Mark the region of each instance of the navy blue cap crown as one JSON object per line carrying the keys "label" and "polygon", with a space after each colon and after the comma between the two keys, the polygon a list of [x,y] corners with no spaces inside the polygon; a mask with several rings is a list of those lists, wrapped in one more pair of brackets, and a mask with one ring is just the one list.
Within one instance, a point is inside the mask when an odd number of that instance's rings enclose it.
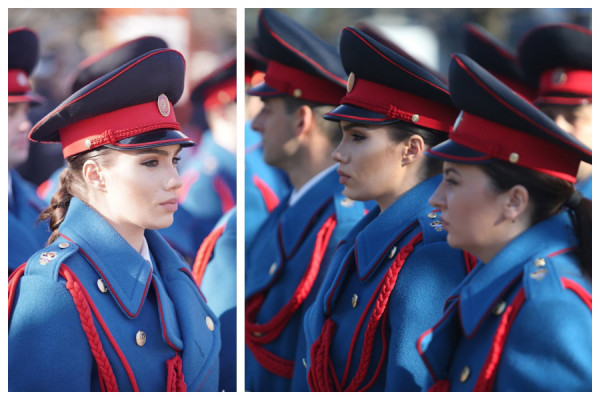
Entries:
{"label": "navy blue cap crown", "polygon": [[449,76],[450,91],[453,102],[462,110],[447,141],[429,150],[428,154],[444,160],[461,163],[485,163],[494,159],[506,161],[574,182],[580,160],[592,163],[592,150],[575,138],[561,129],[548,117],[528,101],[516,93],[467,56],[460,54],[453,54],[450,67]]}
{"label": "navy blue cap crown", "polygon": [[347,87],[348,92],[341,102],[341,106],[326,114],[325,118],[331,120],[348,120],[368,124],[386,124],[402,121],[424,127],[448,132],[458,112],[453,105],[446,84],[425,69],[385,46],[361,31],[353,28],[344,28],[341,35],[340,48],[343,66],[350,75]]}
{"label": "navy blue cap crown", "polygon": [[38,61],[39,55],[39,41],[35,32],[28,28],[21,27],[14,29],[8,31],[8,99],[9,103],[23,102],[40,103],[43,101],[43,97],[31,92],[31,87],[29,82],[29,78]]}
{"label": "navy blue cap crown", "polygon": [[521,67],[529,78],[538,82],[539,96],[535,103],[560,104],[574,104],[591,103],[592,93],[592,31],[583,27],[570,24],[549,24],[536,27],[524,35],[518,46],[518,56]]}
{"label": "navy blue cap crown", "polygon": [[108,73],[126,63],[152,50],[164,48],[168,47],[166,42],[160,38],[152,36],[144,36],[126,42],[100,53],[91,56],[82,61],[77,67],[76,76],[72,85],[72,94],[94,80]]}
{"label": "navy blue cap crown", "polygon": [[101,146],[110,146],[122,149],[135,149],[145,147],[155,147],[173,144],[188,146],[196,144],[182,133],[174,115],[173,106],[181,97],[184,87],[185,60],[179,52],[169,49],[158,49],[145,54],[100,77],[73,94],[35,125],[28,136],[32,141],[53,142],[62,142],[64,158]]}
{"label": "navy blue cap crown", "polygon": [[466,54],[508,86],[528,99],[533,100],[536,95],[537,80],[528,80],[519,65],[516,54],[503,43],[493,36],[479,25],[472,23],[467,23],[465,26],[465,42]]}
{"label": "navy blue cap crown", "polygon": [[281,13],[271,9],[264,9],[259,12],[258,26],[260,49],[268,60],[265,83],[249,90],[247,94],[265,97],[287,95],[307,100],[331,104],[336,104],[343,95],[347,77],[343,69],[336,49],[292,19]]}

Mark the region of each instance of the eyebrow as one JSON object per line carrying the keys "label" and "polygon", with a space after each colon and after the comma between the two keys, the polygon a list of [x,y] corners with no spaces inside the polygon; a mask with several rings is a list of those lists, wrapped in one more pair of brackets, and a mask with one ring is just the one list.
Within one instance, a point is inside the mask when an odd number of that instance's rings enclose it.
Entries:
{"label": "eyebrow", "polygon": [[456,169],[452,167],[447,167],[449,168],[444,168],[443,172],[446,174],[453,172],[454,173],[460,176],[460,173]]}
{"label": "eyebrow", "polygon": [[349,122],[343,125],[340,124],[343,131],[346,131],[355,128],[361,128],[368,129],[372,126],[369,125],[355,122]]}
{"label": "eyebrow", "polygon": [[[149,153],[160,154],[158,155],[168,156],[169,154],[170,153],[164,150],[161,150],[157,148],[148,148],[146,149],[142,149],[138,150],[138,155],[140,155]],[[174,155],[177,155],[182,149],[181,145],[177,151],[176,151]]]}

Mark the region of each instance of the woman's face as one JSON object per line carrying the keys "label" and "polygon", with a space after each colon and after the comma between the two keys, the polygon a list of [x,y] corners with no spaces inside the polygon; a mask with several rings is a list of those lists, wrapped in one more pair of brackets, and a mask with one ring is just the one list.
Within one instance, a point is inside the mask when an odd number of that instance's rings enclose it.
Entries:
{"label": "woman's face", "polygon": [[407,144],[393,142],[389,136],[387,126],[368,125],[358,124],[346,121],[341,121],[343,136],[340,143],[332,154],[334,160],[339,163],[338,172],[340,176],[340,182],[345,186],[343,194],[352,199],[361,201],[375,200],[383,211],[397,200],[405,190],[403,183],[406,173],[402,167],[402,155]]}
{"label": "woman's face", "polygon": [[440,219],[448,233],[447,240],[450,246],[468,251],[485,262],[489,261],[505,244],[504,235],[506,227],[503,210],[506,200],[505,195],[494,190],[491,180],[479,166],[444,162],[444,179],[429,200],[430,204],[441,211]]}
{"label": "woman's face", "polygon": [[158,229],[165,228],[171,225],[173,221],[173,214],[178,209],[177,191],[182,185],[176,166],[179,160],[177,156],[181,148],[179,144],[139,150],[114,151],[109,154],[110,162],[102,170],[102,176],[105,186],[105,207],[103,214],[113,225],[117,224],[117,229],[121,234],[141,229]]}

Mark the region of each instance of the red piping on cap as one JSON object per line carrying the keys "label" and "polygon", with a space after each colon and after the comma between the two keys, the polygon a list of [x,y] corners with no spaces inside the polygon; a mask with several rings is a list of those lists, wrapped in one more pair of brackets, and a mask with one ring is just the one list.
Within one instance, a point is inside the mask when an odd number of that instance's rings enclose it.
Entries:
{"label": "red piping on cap", "polygon": [[[326,79],[312,75],[298,69],[284,65],[270,59],[265,76],[265,83],[269,86],[279,91],[288,95],[306,100],[329,104],[339,104],[340,100],[344,95],[345,89]],[[298,90],[301,92],[293,93]]]}
{"label": "red piping on cap", "polygon": [[353,89],[341,100],[342,104],[354,105],[372,111],[383,114],[392,119],[398,119],[421,126],[446,132],[450,132],[458,113],[456,109],[451,106],[437,102],[377,83],[356,78]]}
{"label": "red piping on cap", "polygon": [[[147,132],[160,129],[168,129],[181,130],[176,120],[171,103],[169,101],[170,113],[166,117],[161,114],[156,101],[123,108],[74,123],[63,128],[59,131],[64,157],[67,158],[75,154],[107,144],[114,144],[120,140]],[[84,145],[89,139],[89,146]]]}
{"label": "red piping on cap", "polygon": [[496,159],[507,161],[574,183],[576,179],[577,172],[581,159],[578,154],[552,142],[534,136],[521,131],[515,130],[468,113],[463,111],[462,120],[449,136],[451,140],[467,147],[484,153]]}

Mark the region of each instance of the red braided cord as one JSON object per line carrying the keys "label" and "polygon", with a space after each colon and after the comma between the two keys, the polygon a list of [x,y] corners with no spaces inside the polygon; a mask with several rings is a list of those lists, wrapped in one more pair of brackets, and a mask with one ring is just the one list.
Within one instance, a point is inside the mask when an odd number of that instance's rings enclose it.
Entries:
{"label": "red braided cord", "polygon": [[275,192],[269,187],[267,183],[262,180],[261,178],[256,175],[255,174],[252,178],[255,185],[259,190],[263,198],[267,211],[270,212],[275,208],[276,208],[279,203],[279,199]]}
{"label": "red braided cord", "polygon": [[336,225],[336,218],[335,214],[327,219],[317,234],[314,248],[308,267],[290,299],[271,320],[264,324],[253,323],[264,300],[264,294],[260,293],[249,299],[246,306],[245,333],[246,344],[261,366],[275,374],[290,378],[293,370],[293,362],[279,357],[269,352],[261,346],[276,339],[308,295],[319,272],[321,263],[331,237]]}
{"label": "red braided cord", "polygon": [[[415,245],[423,240],[423,235],[420,231],[401,250],[391,266],[386,272],[374,309],[368,322],[363,342],[363,347],[357,373],[344,391],[353,391],[366,390],[372,386],[381,371],[384,355],[380,360],[377,368],[371,380],[363,388],[359,387],[364,380],[370,366],[375,334],[382,317],[386,311],[389,298],[397,280],[401,269],[404,263],[413,250]],[[329,370],[325,367],[332,362],[328,352],[333,338],[333,331],[335,324],[328,318],[323,327],[320,335],[311,348],[311,367],[309,371],[309,385],[312,391],[330,391],[334,388],[331,383],[333,379],[332,374],[337,380],[334,369]]]}
{"label": "red braided cord", "polygon": [[193,277],[195,281],[197,286],[200,287],[207,265],[213,252],[215,246],[218,239],[222,234],[225,228],[226,224],[221,226],[214,229],[203,241],[197,253],[194,264],[192,269],[193,273]]}
{"label": "red braided cord", "polygon": [[82,291],[82,289],[70,273],[71,272],[61,267],[59,273],[67,281],[66,286],[71,294],[80,317],[82,327],[85,333],[98,368],[99,376],[101,383],[103,389],[110,392],[118,391],[118,387],[116,381],[112,368],[104,351],[99,336],[95,327],[93,317],[86,298]]}
{"label": "red braided cord", "polygon": [[506,308],[493,340],[492,345],[477,381],[474,386],[473,391],[491,391],[496,377],[498,366],[507,337],[513,322],[525,299],[525,293],[522,287],[513,300],[510,306]]}
{"label": "red braided cord", "polygon": [[450,390],[450,384],[448,380],[437,380],[428,390],[428,392],[449,392]]}
{"label": "red braided cord", "polygon": [[173,358],[166,361],[167,371],[167,381],[166,392],[187,392],[187,386],[184,380],[183,372],[182,368],[182,361],[179,355],[175,354]]}
{"label": "red braided cord", "polygon": [[27,264],[23,264],[13,271],[9,278],[8,289],[8,321],[10,324],[11,312],[12,306],[17,286],[20,279],[24,273],[25,265]]}

